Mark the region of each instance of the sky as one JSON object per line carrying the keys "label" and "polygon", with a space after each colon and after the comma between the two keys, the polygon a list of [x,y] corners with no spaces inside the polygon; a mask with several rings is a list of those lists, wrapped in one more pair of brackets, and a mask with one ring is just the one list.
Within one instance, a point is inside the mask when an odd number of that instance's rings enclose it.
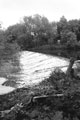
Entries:
{"label": "sky", "polygon": [[28,16],[37,14],[47,17],[49,21],[59,21],[62,16],[66,16],[64,17],[68,20],[73,19],[79,19],[80,17],[80,0],[0,0],[0,22],[2,25],[2,27],[7,28],[9,26],[20,22],[24,16]]}

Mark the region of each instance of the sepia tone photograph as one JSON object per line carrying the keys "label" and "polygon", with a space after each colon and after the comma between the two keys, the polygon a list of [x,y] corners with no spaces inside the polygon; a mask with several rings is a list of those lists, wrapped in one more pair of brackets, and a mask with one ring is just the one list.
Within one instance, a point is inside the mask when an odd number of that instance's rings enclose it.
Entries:
{"label": "sepia tone photograph", "polygon": [[0,0],[0,120],[80,120],[80,1],[78,0]]}

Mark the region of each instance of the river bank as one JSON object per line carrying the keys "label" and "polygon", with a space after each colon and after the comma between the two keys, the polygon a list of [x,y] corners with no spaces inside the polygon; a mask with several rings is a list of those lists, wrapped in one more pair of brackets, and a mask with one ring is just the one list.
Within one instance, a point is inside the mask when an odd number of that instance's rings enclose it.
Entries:
{"label": "river bank", "polygon": [[39,119],[46,120],[53,120],[53,118],[57,120],[66,120],[64,119],[70,120],[72,117],[72,119],[76,119],[78,120],[80,116],[80,108],[79,110],[80,104],[80,81],[75,79],[67,78],[69,79],[65,81],[65,79],[66,75],[61,71],[59,69],[59,71],[52,74],[49,78],[44,81],[43,81],[37,85],[33,87],[23,88],[17,89],[14,91],[5,95],[1,95],[0,98],[0,105],[1,119],[6,120],[8,119],[13,120],[19,120],[20,118],[23,120],[23,119],[32,120],[41,120]]}
{"label": "river bank", "polygon": [[37,47],[30,49],[27,50],[30,51],[41,53],[48,55],[50,55],[54,56],[54,55],[65,58],[68,59],[66,58],[70,59],[70,57],[75,57],[76,54],[78,57],[79,60],[80,58],[79,54],[80,56],[80,50],[79,52],[80,48],[80,47],[75,46],[77,47],[75,48],[69,48],[69,49],[65,46],[67,45],[45,45]]}

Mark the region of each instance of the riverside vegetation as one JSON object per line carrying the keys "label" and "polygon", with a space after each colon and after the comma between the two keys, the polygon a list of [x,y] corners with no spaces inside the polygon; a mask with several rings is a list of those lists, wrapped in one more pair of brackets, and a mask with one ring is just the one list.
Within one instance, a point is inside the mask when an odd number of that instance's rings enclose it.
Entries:
{"label": "riverside vegetation", "polygon": [[65,73],[64,73],[59,69],[58,68],[53,71],[55,72],[52,72],[49,78],[35,86],[27,88],[21,88],[16,90],[11,93],[4,95],[0,96],[0,111],[1,117],[0,119],[5,120],[34,120],[47,120],[63,120],[61,119],[65,120],[66,119],[71,120],[75,119],[79,120],[80,118],[80,80],[75,78],[67,77]]}
{"label": "riverside vegetation", "polygon": [[[5,95],[1,95],[0,98],[0,119],[5,120],[56,120],[67,120],[65,119],[71,120],[76,119],[74,120],[79,120],[80,118],[80,81],[79,77],[68,76],[67,74],[62,72],[61,70],[57,68],[51,74],[49,78],[35,86],[26,88],[19,88],[12,92]],[[0,29],[0,59],[1,61],[5,59],[8,55],[9,54],[13,54],[19,51],[24,50],[28,50],[42,52],[51,54],[54,49],[58,50],[59,49],[66,49],[66,51],[68,47],[69,50],[74,49],[75,52],[75,49],[79,50],[80,46],[80,20],[73,20],[67,21],[67,19],[63,16],[60,20],[59,22],[49,22],[47,18],[43,16],[37,15],[34,16],[24,17],[22,22],[18,24],[11,26],[10,26],[5,30]]]}

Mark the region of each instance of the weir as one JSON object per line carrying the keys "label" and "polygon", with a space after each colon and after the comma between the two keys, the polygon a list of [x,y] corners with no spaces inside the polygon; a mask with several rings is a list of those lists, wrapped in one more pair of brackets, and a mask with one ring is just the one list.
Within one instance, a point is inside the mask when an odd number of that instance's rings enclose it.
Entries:
{"label": "weir", "polygon": [[[19,66],[17,66],[16,61],[12,59],[11,59],[5,63],[4,63],[2,67],[1,65],[2,70],[1,73],[5,72],[4,73],[3,76],[6,73],[5,77],[0,78],[0,94],[6,94],[12,91],[16,88],[31,86],[35,85],[36,84],[37,84],[43,80],[44,80],[49,77],[50,73],[57,67],[61,68],[64,71],[66,71],[68,64],[69,64],[68,59],[65,59],[60,57],[48,55],[39,53],[33,52],[24,51],[24,52],[19,53],[19,56],[17,53],[18,58]],[[20,68],[19,71],[16,69]]]}

